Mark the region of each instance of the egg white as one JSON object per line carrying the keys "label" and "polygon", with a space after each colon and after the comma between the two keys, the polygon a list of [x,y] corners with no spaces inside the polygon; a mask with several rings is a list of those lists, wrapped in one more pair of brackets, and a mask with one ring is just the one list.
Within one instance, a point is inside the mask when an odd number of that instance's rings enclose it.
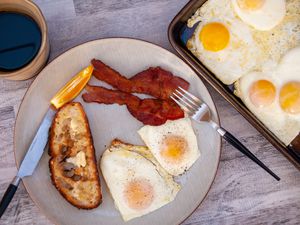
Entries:
{"label": "egg white", "polygon": [[264,31],[273,29],[276,26],[281,22],[285,15],[286,11],[286,7],[285,0],[265,0],[265,1],[261,8],[257,10],[249,10],[240,8],[240,7],[237,0],[232,0],[233,7],[237,15],[246,23],[258,30]]}

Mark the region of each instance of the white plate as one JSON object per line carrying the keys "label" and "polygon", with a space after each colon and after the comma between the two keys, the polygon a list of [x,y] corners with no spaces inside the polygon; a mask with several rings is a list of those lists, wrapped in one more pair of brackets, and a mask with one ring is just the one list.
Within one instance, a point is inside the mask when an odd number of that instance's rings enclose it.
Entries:
{"label": "white plate", "polygon": [[[26,94],[21,105],[16,121],[14,141],[16,160],[18,167],[25,154],[39,124],[48,108],[51,97],[73,76],[89,64],[93,57],[101,60],[124,75],[129,77],[151,66],[159,66],[166,69],[190,82],[190,91],[204,100],[211,109],[214,122],[219,120],[218,115],[210,94],[199,78],[183,61],[173,54],[162,48],[153,44],[139,40],[123,38],[112,38],[92,41],[73,48],[64,53],[51,62],[39,75],[32,84]],[[199,148],[201,152],[201,156],[189,171],[180,178],[182,188],[173,202],[145,216],[129,221],[126,225],[151,224],[179,224],[193,212],[205,197],[215,177],[219,162],[221,141],[219,135],[207,124],[198,124],[194,123],[193,126],[197,135]],[[23,179],[24,184],[30,196],[43,213],[53,222],[57,224],[76,225],[90,224],[97,225],[119,225],[124,223],[109,194],[106,184],[101,175],[101,180],[103,195],[103,202],[98,208],[91,210],[79,210],[71,205],[62,197],[51,183],[48,165],[49,157],[46,150],[33,176]],[[89,121],[98,160],[101,155],[112,139],[117,138],[133,144],[143,144],[137,133],[142,124],[129,114],[126,107],[115,105],[107,105],[92,103],[84,103],[79,95],[75,101],[80,101],[83,105]],[[90,83],[99,85],[101,83],[93,77]]]}

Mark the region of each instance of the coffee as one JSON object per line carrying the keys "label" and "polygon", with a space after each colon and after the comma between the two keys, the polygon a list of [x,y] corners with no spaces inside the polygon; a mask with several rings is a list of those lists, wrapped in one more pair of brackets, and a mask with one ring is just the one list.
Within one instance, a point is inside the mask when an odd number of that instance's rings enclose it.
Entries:
{"label": "coffee", "polygon": [[27,65],[36,56],[39,51],[41,44],[42,40],[42,36],[41,31],[37,23],[30,17],[26,15],[18,13],[10,12],[0,12],[0,70],[5,71],[11,71],[19,69]]}

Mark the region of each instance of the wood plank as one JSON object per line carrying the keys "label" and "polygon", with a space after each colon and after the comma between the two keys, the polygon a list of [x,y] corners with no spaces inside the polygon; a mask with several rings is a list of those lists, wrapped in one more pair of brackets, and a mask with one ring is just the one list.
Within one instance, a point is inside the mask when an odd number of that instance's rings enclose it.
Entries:
{"label": "wood plank", "polygon": [[35,3],[39,6],[43,13],[47,21],[54,20],[64,20],[67,18],[73,18],[76,16],[73,0],[54,0],[56,1],[48,0],[34,0]]}
{"label": "wood plank", "polygon": [[[89,15],[93,14],[94,15],[102,13],[109,12],[118,11],[126,9],[135,9],[140,8],[147,9],[147,6],[151,6],[149,7],[152,8],[156,5],[163,2],[171,3],[171,1],[169,0],[150,0],[146,1],[142,0],[117,1],[109,1],[87,0],[84,1],[80,0],[73,0],[75,9],[76,15]],[[144,12],[147,10],[143,10]]]}
{"label": "wood plank", "polygon": [[52,59],[67,49],[90,40],[107,37],[130,37],[143,39],[153,42],[173,51],[168,41],[167,34],[168,25],[179,9],[185,5],[185,1],[178,2],[170,0],[165,1],[159,1],[153,5],[147,3],[145,11],[142,6],[134,8],[128,8],[112,11],[105,9],[95,14],[81,15],[63,20],[52,19],[47,21],[49,29],[51,48],[51,52],[50,59]]}

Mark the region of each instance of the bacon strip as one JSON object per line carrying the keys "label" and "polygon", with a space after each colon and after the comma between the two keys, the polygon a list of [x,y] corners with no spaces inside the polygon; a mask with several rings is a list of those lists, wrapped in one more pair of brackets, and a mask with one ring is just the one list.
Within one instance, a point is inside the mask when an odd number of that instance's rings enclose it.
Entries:
{"label": "bacon strip", "polygon": [[108,104],[112,104],[116,103],[120,105],[126,105],[130,113],[137,119],[146,125],[150,125],[157,126],[165,123],[168,119],[173,120],[184,117],[184,113],[176,103],[170,100],[150,99],[141,99],[134,95],[116,90],[112,90],[97,86],[92,86],[88,85],[84,88],[88,91],[81,96],[85,102],[94,102]]}
{"label": "bacon strip", "polygon": [[99,60],[93,59],[92,62],[94,69],[93,75],[98,79],[105,82],[109,84],[115,88],[123,92],[130,93],[141,93],[150,95],[159,99],[168,99],[172,93],[179,86],[187,90],[189,86],[188,82],[181,78],[173,75],[172,73],[165,70],[159,67],[151,68],[141,72],[129,79],[128,79]]}

